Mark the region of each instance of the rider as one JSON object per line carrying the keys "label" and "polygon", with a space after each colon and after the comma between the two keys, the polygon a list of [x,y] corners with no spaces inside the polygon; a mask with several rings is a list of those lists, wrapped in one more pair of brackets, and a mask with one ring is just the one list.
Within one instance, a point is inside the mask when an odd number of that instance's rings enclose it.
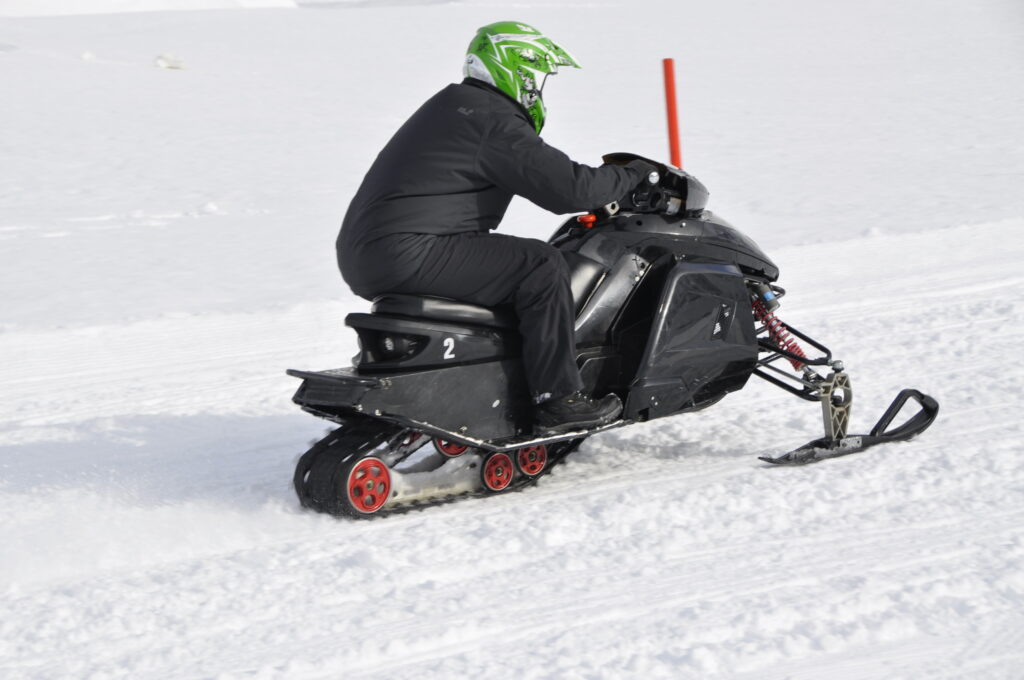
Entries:
{"label": "rider", "polygon": [[337,241],[339,265],[343,278],[356,294],[368,299],[387,293],[446,297],[488,307],[510,304],[515,308],[523,341],[522,358],[539,428],[550,433],[610,423],[621,413],[621,401],[613,394],[596,401],[581,392],[583,385],[575,360],[574,313],[568,266],[558,250],[543,241],[490,233],[501,221],[513,195],[520,195],[554,213],[585,211],[617,201],[642,182],[652,167],[642,161],[626,166],[591,167],[576,163],[539,137],[546,117],[541,94],[546,78],[561,66],[580,67],[570,54],[530,26],[517,22],[499,22],[481,28],[468,47],[462,83],[447,86],[418,109],[380,152],[350,204]]}

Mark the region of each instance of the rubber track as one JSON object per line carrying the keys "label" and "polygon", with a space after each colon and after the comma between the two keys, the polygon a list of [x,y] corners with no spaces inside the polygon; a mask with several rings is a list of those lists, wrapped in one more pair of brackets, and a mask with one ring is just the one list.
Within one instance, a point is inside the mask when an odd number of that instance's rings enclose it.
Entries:
{"label": "rubber track", "polygon": [[394,506],[369,515],[354,512],[338,493],[343,481],[342,476],[347,473],[349,463],[367,451],[375,448],[395,434],[396,430],[373,424],[358,424],[333,430],[299,458],[294,475],[294,486],[302,506],[318,512],[361,519],[388,516],[445,504],[464,499],[477,498],[520,491],[534,484],[579,447],[585,437],[551,445],[548,451],[549,463],[541,473],[532,478],[517,472],[517,477],[509,487],[499,492],[494,492],[484,489],[475,492],[461,493],[428,501],[415,501]]}

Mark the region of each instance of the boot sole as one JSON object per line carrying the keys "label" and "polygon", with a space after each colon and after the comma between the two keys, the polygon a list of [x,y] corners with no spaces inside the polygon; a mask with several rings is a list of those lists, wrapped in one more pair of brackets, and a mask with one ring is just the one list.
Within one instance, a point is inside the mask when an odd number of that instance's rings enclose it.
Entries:
{"label": "boot sole", "polygon": [[621,409],[614,413],[604,417],[587,421],[580,421],[547,426],[535,424],[534,429],[534,434],[541,436],[553,436],[581,430],[593,429],[607,425],[615,421],[621,413]]}

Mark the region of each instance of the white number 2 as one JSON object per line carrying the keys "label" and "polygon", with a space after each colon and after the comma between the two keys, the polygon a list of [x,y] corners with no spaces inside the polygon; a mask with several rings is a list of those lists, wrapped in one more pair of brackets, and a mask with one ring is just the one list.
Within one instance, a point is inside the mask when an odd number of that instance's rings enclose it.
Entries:
{"label": "white number 2", "polygon": [[443,344],[446,349],[443,355],[443,359],[454,359],[455,357],[454,351],[455,343],[455,339],[451,337],[447,337],[443,339]]}

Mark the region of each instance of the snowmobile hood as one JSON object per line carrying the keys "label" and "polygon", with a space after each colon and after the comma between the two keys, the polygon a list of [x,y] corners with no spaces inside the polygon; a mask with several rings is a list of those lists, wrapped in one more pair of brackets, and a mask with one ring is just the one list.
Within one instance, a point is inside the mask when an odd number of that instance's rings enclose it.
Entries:
{"label": "snowmobile hood", "polygon": [[728,249],[743,257],[739,264],[746,267],[760,269],[764,276],[773,281],[778,278],[778,268],[753,240],[722,218],[705,209],[698,220],[683,220],[679,226],[683,233],[691,233],[701,241]]}
{"label": "snowmobile hood", "polygon": [[715,262],[736,265],[749,274],[762,277],[769,281],[777,280],[779,273],[778,267],[760,248],[755,242],[723,219],[709,211],[701,211],[700,217],[688,217],[630,213],[618,214],[609,219],[609,223],[615,231],[671,237],[672,249],[678,256],[695,261]]}

